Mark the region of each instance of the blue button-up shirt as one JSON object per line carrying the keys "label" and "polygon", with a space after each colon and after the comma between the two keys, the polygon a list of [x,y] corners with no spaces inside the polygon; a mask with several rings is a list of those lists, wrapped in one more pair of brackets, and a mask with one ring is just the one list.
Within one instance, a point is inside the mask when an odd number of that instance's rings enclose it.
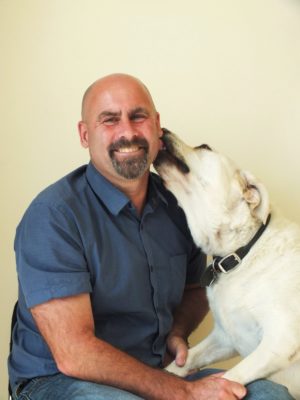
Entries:
{"label": "blue button-up shirt", "polygon": [[160,366],[164,355],[166,336],[171,329],[174,310],[181,300],[185,285],[198,282],[206,259],[194,245],[182,210],[178,207],[173,195],[164,188],[159,177],[154,174],[150,174],[147,200],[141,218],[137,214],[129,199],[100,174],[91,163],[74,171],[39,194],[29,207],[17,229],[15,248],[19,281],[19,298],[18,321],[14,331],[12,352],[9,359],[10,380],[13,385],[23,380],[37,376],[48,375],[59,372],[47,345],[41,336],[32,318],[29,308],[52,299],[84,293],[90,293],[94,319],[96,336],[152,366]]}

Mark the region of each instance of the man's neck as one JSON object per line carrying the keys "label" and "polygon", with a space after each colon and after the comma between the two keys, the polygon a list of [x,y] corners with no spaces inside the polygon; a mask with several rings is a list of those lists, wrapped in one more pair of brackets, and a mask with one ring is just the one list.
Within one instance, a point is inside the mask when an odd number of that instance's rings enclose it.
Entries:
{"label": "man's neck", "polygon": [[141,215],[143,211],[145,205],[147,194],[149,177],[149,173],[145,173],[142,177],[136,180],[127,180],[123,182],[114,183],[116,187],[124,193],[128,197],[135,208],[138,215]]}

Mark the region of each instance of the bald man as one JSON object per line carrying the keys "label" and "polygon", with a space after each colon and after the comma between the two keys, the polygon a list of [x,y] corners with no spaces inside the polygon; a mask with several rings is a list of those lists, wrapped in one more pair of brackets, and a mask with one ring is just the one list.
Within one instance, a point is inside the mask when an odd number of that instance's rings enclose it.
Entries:
{"label": "bald man", "polygon": [[53,400],[61,399],[92,400],[124,399],[178,400],[189,399],[208,400],[225,399],[291,399],[283,387],[264,381],[249,385],[248,390],[240,384],[223,379],[220,373],[204,377],[205,371],[185,381],[164,371],[163,366],[173,358],[179,366],[186,362],[188,337],[205,316],[208,310],[205,292],[199,285],[200,274],[205,266],[205,257],[195,246],[190,235],[183,212],[177,205],[175,198],[164,188],[159,177],[149,171],[161,145],[160,118],[149,92],[143,83],[130,75],[114,74],[98,80],[87,89],[82,101],[82,119],[78,125],[81,145],[89,150],[90,162],[72,172],[40,193],[30,205],[17,229],[15,246],[19,284],[18,318],[13,334],[13,347],[9,359],[9,373],[14,399]]}

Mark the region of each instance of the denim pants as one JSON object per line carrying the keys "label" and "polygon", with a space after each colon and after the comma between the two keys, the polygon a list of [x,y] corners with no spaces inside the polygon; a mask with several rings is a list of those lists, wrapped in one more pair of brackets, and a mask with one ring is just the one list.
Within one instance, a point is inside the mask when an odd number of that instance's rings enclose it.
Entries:
{"label": "denim pants", "polygon": [[[142,400],[141,398],[133,394],[117,388],[71,378],[59,373],[55,375],[51,376],[36,378],[29,381],[19,394],[18,388],[13,392],[13,400]],[[259,380],[247,385],[247,395],[244,400],[293,400],[285,387],[266,380]],[[196,380],[213,373],[219,372],[219,370],[207,369],[190,376],[187,380]]]}

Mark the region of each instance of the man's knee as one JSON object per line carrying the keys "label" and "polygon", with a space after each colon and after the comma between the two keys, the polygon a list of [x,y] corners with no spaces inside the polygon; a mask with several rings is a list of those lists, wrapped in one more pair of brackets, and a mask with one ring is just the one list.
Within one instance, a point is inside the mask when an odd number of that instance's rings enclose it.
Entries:
{"label": "man's knee", "polygon": [[272,382],[268,380],[258,380],[247,385],[247,395],[245,400],[295,400],[289,393],[286,387],[282,385]]}

